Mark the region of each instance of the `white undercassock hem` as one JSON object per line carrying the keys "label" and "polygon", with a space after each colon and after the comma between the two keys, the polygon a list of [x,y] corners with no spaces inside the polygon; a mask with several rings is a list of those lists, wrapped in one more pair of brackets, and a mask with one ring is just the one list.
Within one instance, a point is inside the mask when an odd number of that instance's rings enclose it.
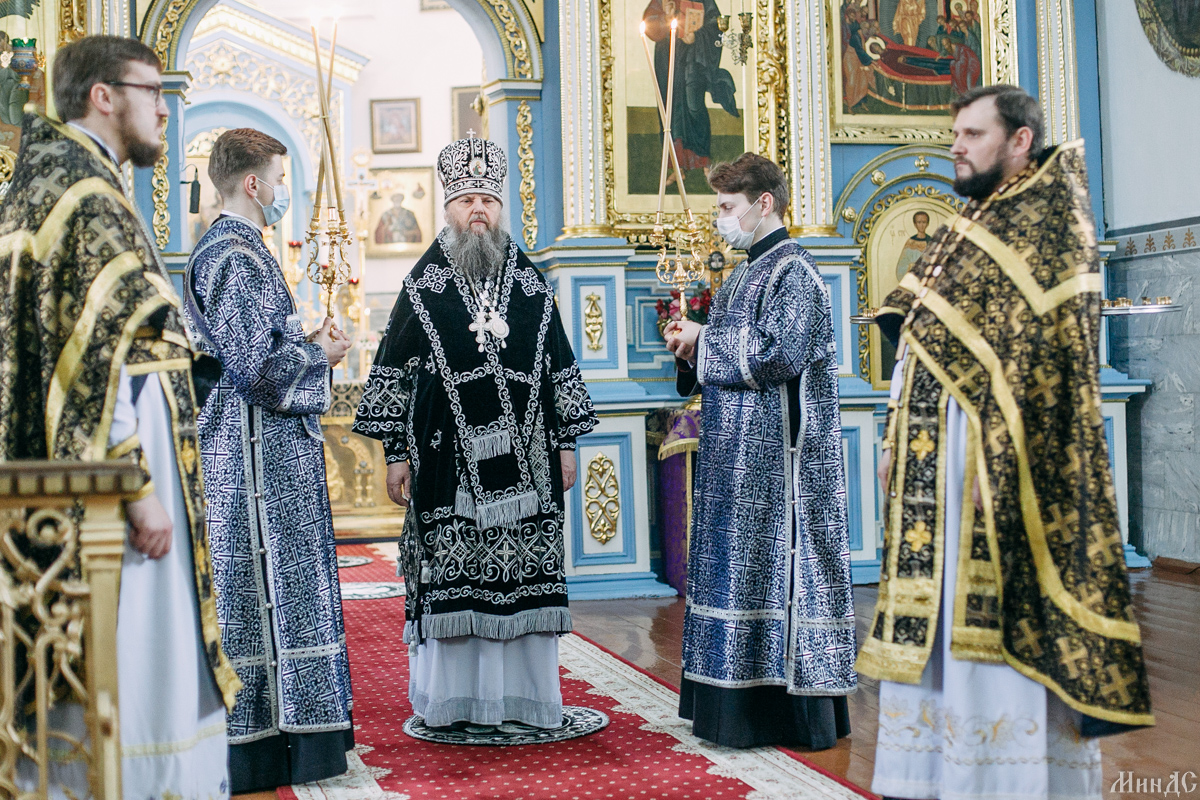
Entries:
{"label": "white undercassock hem", "polygon": [[872,791],[881,795],[919,800],[1099,800],[1102,795],[1101,753],[1097,740],[1080,737],[1080,714],[1066,706],[1054,693],[1007,665],[956,660],[950,656],[950,631],[958,554],[958,532],[963,491],[967,417],[951,398],[947,412],[946,534],[943,603],[932,653],[919,685],[881,682],[879,728]]}
{"label": "white undercassock hem", "polygon": [[509,640],[499,640],[470,636],[441,639],[427,638],[421,643],[410,646],[410,675],[409,698],[414,710],[430,726],[448,726],[458,721],[481,725],[499,725],[506,721],[514,721],[541,728],[556,728],[562,726],[562,707],[558,663],[558,639],[555,633],[531,633]]}

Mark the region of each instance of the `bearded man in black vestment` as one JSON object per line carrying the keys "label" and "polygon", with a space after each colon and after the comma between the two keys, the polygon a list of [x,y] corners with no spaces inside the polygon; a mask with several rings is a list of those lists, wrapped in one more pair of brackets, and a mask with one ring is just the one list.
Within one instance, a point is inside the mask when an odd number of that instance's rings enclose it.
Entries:
{"label": "bearded man in black vestment", "polygon": [[506,158],[497,144],[472,137],[451,143],[438,157],[438,174],[445,188],[447,225],[404,281],[365,387],[353,430],[381,441],[388,461],[388,495],[407,510],[399,551],[407,590],[405,640],[411,644],[409,700],[428,726],[523,724],[541,729],[563,724],[556,635],[571,631],[563,559],[563,492],[576,482],[575,440],[596,425],[594,410],[559,317],[552,288],[500,225]]}

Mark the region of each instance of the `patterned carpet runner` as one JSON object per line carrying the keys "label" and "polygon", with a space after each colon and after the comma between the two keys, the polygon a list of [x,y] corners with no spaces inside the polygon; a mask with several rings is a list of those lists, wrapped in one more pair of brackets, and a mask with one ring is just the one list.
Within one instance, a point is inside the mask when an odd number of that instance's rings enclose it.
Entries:
{"label": "patterned carpet runner", "polygon": [[[486,747],[430,743],[407,736],[402,728],[412,714],[407,697],[408,670],[407,649],[402,642],[403,596],[344,601],[347,640],[350,648],[357,744],[348,774],[329,781],[279,789],[282,800],[554,800],[783,800],[788,797],[857,800],[872,796],[775,748],[736,750],[711,745],[690,735],[690,724],[677,716],[678,696],[674,690],[576,634],[559,639],[564,704],[600,710],[611,723],[598,733],[565,741],[519,747]],[[372,557],[371,563],[341,569],[342,583],[396,583],[395,568],[376,546],[339,545],[339,555]]]}

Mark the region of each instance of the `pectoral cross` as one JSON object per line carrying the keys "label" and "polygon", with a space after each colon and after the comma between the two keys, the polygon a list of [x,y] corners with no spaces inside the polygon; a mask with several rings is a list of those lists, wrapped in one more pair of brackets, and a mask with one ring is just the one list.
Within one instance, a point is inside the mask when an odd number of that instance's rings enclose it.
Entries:
{"label": "pectoral cross", "polygon": [[476,313],[473,322],[467,327],[476,334],[475,338],[478,345],[478,351],[483,353],[485,348],[487,319],[484,311],[481,307]]}

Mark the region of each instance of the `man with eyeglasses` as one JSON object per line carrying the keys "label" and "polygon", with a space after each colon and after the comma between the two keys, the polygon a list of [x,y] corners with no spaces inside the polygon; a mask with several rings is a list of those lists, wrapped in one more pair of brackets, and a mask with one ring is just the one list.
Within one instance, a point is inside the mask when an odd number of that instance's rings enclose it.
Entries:
{"label": "man with eyeglasses", "polygon": [[[228,798],[226,715],[241,684],[221,649],[206,529],[191,371],[192,351],[176,293],[152,238],[130,199],[119,167],[126,162],[149,168],[161,154],[161,134],[169,114],[161,95],[161,66],[153,50],[135,40],[94,35],[59,49],[53,63],[54,100],[63,123],[32,113],[24,118],[20,153],[0,216],[0,460],[124,461],[140,466],[145,487],[125,500],[128,534],[122,565],[117,627],[123,796]],[[50,783],[86,795],[86,766],[61,745]],[[83,734],[83,706],[69,698],[55,705],[55,727]],[[18,543],[40,561],[55,555],[36,542]],[[30,789],[37,777],[22,770]]]}

